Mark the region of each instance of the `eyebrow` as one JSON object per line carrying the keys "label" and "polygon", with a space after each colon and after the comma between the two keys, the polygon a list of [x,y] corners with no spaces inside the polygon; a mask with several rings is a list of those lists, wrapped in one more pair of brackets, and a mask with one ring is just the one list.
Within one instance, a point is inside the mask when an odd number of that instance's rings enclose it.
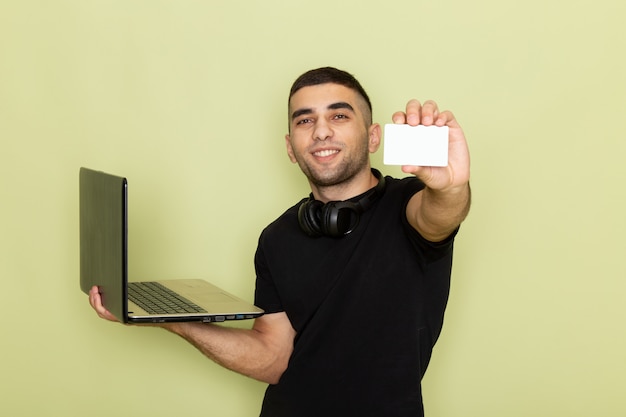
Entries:
{"label": "eyebrow", "polygon": [[[355,112],[353,106],[346,102],[337,102],[331,104],[327,106],[327,110],[347,109],[354,113]],[[298,110],[297,110],[292,113],[291,120],[293,120],[303,115],[314,113],[312,108],[303,108]]]}

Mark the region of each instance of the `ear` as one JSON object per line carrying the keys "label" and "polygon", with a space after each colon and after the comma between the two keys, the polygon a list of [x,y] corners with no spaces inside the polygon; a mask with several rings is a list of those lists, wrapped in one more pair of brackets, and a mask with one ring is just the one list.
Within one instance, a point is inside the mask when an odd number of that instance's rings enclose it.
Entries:
{"label": "ear", "polygon": [[382,133],[381,126],[377,123],[375,123],[370,126],[368,130],[369,136],[368,148],[370,153],[375,153],[378,149],[381,143]]}
{"label": "ear", "polygon": [[285,140],[287,151],[288,156],[292,163],[296,163],[297,162],[292,146],[290,137],[289,133],[285,135]]}

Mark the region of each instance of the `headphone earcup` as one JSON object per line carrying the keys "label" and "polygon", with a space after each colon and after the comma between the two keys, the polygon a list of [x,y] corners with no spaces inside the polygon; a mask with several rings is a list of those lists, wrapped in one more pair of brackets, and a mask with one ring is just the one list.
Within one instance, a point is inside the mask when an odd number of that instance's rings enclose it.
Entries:
{"label": "headphone earcup", "polygon": [[321,201],[314,200],[308,200],[301,204],[298,210],[298,220],[301,228],[308,236],[317,237],[323,235],[323,229],[321,223],[321,211],[324,205]]}
{"label": "headphone earcup", "polygon": [[322,206],[320,210],[320,227],[323,234],[327,236],[336,237],[342,236],[345,232],[345,230],[340,230],[341,228],[338,219],[341,211],[337,208],[333,202],[329,202]]}
{"label": "headphone earcup", "polygon": [[321,206],[319,210],[319,217],[320,221],[319,224],[321,232],[324,235],[334,237],[336,236],[335,230],[337,225],[333,223],[333,217],[335,217],[336,211],[331,201]]}
{"label": "headphone earcup", "polygon": [[358,224],[359,220],[360,211],[358,206],[351,202],[328,202],[321,208],[320,223],[320,227],[323,234],[332,237],[341,237],[352,231],[354,227]]}

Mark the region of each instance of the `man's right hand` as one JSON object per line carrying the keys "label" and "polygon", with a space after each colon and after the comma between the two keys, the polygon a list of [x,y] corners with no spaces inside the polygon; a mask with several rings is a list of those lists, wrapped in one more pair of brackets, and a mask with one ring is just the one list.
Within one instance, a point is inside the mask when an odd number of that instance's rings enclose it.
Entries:
{"label": "man's right hand", "polygon": [[89,293],[89,301],[91,306],[95,310],[99,317],[111,321],[116,322],[120,321],[110,312],[104,307],[102,303],[102,298],[98,286],[93,286]]}

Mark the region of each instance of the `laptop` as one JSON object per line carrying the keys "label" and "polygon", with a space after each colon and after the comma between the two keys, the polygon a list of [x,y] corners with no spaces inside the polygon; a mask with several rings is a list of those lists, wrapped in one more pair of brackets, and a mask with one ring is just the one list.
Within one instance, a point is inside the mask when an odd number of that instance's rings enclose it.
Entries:
{"label": "laptop", "polygon": [[82,167],[79,172],[80,262],[80,289],[87,294],[94,285],[99,286],[104,306],[122,323],[149,323],[189,321],[212,322],[251,319],[262,316],[263,310],[204,280],[194,279],[136,282],[128,282],[128,182],[125,178]]}

